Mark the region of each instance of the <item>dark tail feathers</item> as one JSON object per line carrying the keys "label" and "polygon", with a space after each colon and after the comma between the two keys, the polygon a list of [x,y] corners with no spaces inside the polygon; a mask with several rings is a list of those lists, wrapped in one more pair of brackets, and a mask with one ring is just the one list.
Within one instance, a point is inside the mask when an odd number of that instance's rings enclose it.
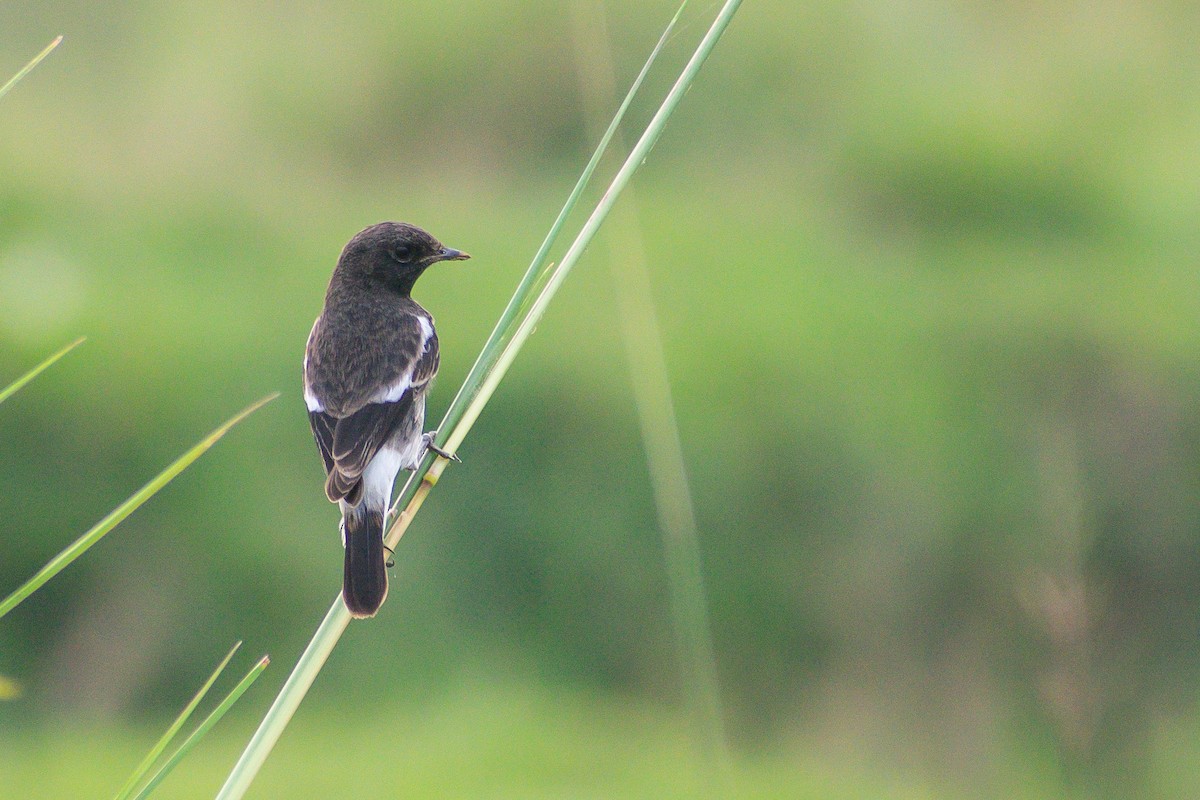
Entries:
{"label": "dark tail feathers", "polygon": [[383,543],[383,515],[382,511],[359,508],[348,508],[344,519],[345,549],[343,600],[352,615],[359,618],[374,616],[385,600],[388,588]]}

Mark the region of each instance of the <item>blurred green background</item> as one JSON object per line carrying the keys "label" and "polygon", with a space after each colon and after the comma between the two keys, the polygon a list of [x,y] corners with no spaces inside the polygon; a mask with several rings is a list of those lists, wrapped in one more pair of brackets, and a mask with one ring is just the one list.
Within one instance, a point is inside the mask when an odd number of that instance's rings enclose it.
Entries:
{"label": "blurred green background", "polygon": [[[353,625],[266,766],[250,797],[689,797],[711,792],[729,797],[1194,797],[1200,794],[1200,401],[1200,293],[1196,292],[1200,224],[1200,9],[1180,3],[746,3],[634,183],[698,519],[730,756],[727,770],[705,762],[694,741],[672,634],[663,556],[602,246],[584,258],[398,550],[389,600],[376,621]],[[0,705],[0,785],[27,798],[108,797],[235,639],[247,641],[235,672],[268,651],[274,666],[160,791],[162,798],[212,796],[340,587],[341,548],[300,397],[301,352],[340,246],[361,227],[388,218],[418,223],[475,259],[429,273],[415,295],[437,318],[444,357],[429,416],[439,419],[591,151],[574,54],[573,2],[97,3],[47,0],[0,4],[0,75],[7,78],[59,32],[68,38],[0,107],[0,385],[80,334],[89,341],[0,408],[0,594],[8,591],[225,417],[273,389],[283,392],[81,560],[0,623],[0,673],[21,682],[25,695]],[[627,86],[674,9],[672,2],[606,2],[618,85]],[[639,131],[716,10],[697,3],[633,111],[629,134]]]}

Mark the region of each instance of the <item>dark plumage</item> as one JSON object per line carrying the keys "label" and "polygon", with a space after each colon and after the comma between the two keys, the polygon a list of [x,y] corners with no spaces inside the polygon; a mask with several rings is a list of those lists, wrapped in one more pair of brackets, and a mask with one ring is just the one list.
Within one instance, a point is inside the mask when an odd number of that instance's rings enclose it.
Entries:
{"label": "dark plumage", "polygon": [[425,393],[439,366],[439,348],[432,316],[409,296],[414,284],[427,267],[439,261],[467,259],[469,255],[444,246],[426,231],[404,223],[384,222],[357,233],[344,248],[330,282],[323,309],[310,334],[304,361],[304,394],[311,426],[327,472],[325,495],[342,508],[345,555],[343,598],[350,612],[357,617],[373,616],[386,598],[387,582],[383,545],[383,522],[390,503],[394,479],[400,468],[415,469],[429,443],[423,433]]}

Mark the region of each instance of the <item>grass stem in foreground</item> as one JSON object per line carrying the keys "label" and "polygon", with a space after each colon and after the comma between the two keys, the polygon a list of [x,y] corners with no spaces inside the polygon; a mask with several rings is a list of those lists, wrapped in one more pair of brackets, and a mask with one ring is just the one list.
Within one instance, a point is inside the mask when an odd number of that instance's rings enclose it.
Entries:
{"label": "grass stem in foreground", "polygon": [[217,666],[208,678],[160,738],[133,771],[126,783],[117,793],[114,800],[129,800],[139,783],[143,781],[155,762],[178,733],[229,663],[242,644],[239,640]]}
{"label": "grass stem in foreground", "polygon": [[133,800],[144,800],[170,772],[211,729],[217,723],[260,676],[270,663],[269,656],[264,655],[197,728],[163,764]]}

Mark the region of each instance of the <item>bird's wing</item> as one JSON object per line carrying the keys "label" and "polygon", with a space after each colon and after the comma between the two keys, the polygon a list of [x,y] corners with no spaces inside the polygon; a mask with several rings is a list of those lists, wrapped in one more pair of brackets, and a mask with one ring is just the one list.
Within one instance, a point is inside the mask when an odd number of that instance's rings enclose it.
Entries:
{"label": "bird's wing", "polygon": [[332,453],[335,469],[343,479],[352,483],[358,480],[376,454],[404,424],[414,407],[414,396],[411,390],[394,402],[368,404],[351,416],[338,420],[334,431]]}
{"label": "bird's wing", "polygon": [[437,371],[437,342],[432,323],[424,313],[405,309],[368,307],[352,315],[343,309],[332,313],[328,308],[315,324],[306,349],[304,368],[305,399],[308,410],[324,412],[338,419],[349,417],[367,404],[397,401],[414,383],[427,382],[429,370]]}
{"label": "bird's wing", "polygon": [[413,387],[423,390],[437,373],[440,361],[439,342],[432,324],[430,323],[422,354],[413,367],[410,382]]}
{"label": "bird's wing", "polygon": [[[381,448],[413,422],[417,396],[424,391],[437,370],[440,355],[436,335],[428,320],[414,315],[412,325],[420,334],[419,340],[407,336],[399,342],[412,352],[413,359],[396,359],[393,363],[403,364],[407,367],[389,382],[378,386],[368,401],[346,416],[335,418],[324,412],[310,412],[310,419],[329,473],[326,488],[328,497],[334,501],[344,499],[354,505],[360,498],[362,474]],[[409,435],[416,436],[421,434],[418,423]],[[332,426],[326,425],[326,420],[332,421]],[[404,350],[397,348],[393,355]]]}
{"label": "bird's wing", "polygon": [[315,439],[322,456],[327,474],[333,468],[334,462],[332,454],[334,432],[336,424],[336,419],[321,411],[309,411],[310,424]]}

